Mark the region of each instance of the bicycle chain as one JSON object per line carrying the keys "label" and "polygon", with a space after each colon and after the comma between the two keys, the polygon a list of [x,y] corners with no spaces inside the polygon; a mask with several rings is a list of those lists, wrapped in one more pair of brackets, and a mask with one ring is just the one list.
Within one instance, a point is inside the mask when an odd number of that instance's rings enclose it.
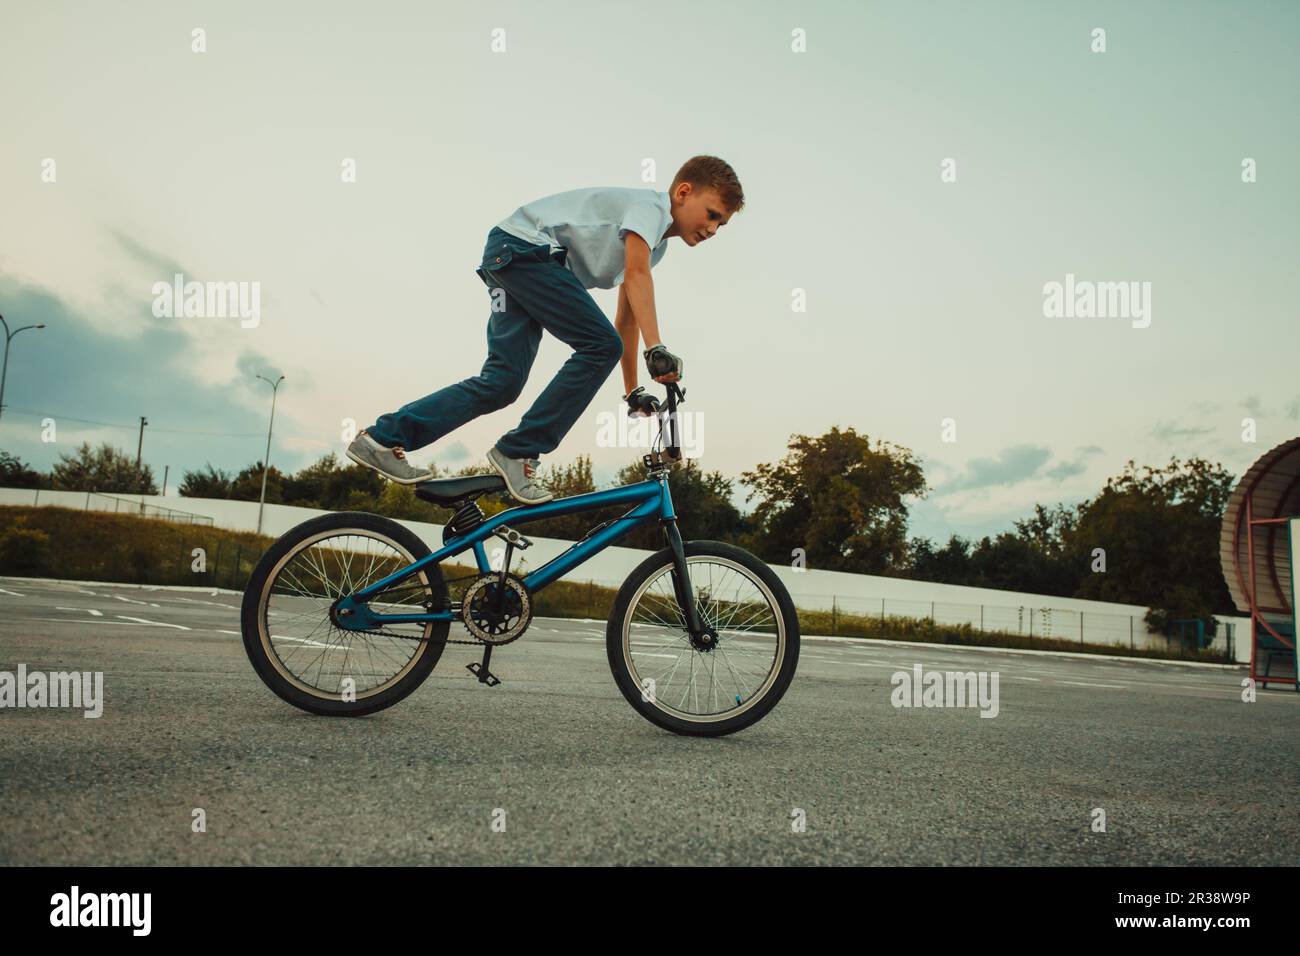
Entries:
{"label": "bicycle chain", "polygon": [[[422,637],[415,637],[408,633],[398,633],[389,631],[383,628],[354,631],[339,628],[331,623],[331,628],[346,633],[386,636],[402,640],[419,641],[426,640]],[[438,643],[449,644],[468,645],[482,647],[491,646],[486,642],[476,638],[469,640],[449,638],[438,640]],[[476,573],[444,582],[444,588],[448,585],[476,579],[482,575]],[[408,586],[404,588],[394,588],[393,591],[418,588],[421,592],[425,589],[421,586]]]}
{"label": "bicycle chain", "polygon": [[[424,641],[424,637],[415,637],[409,634],[400,634],[381,629],[369,629],[357,631],[344,631],[344,633],[386,636],[403,640],[418,641]],[[477,639],[469,640],[449,638],[436,641],[443,644],[457,644],[479,646],[488,646],[486,642]],[[431,644],[436,639],[430,639]]]}

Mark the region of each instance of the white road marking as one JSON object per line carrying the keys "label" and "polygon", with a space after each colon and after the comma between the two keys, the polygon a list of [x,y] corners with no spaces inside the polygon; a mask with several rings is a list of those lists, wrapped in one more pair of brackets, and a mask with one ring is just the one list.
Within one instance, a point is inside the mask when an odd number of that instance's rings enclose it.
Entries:
{"label": "white road marking", "polygon": [[159,622],[154,622],[139,618],[121,615],[116,616],[124,620],[136,622],[142,625],[148,626],[165,627],[188,631],[192,629],[181,625]]}
{"label": "white road marking", "polygon": [[0,588],[0,593],[7,594],[13,596],[23,597],[26,596],[17,592],[13,592],[2,588]]}
{"label": "white road marking", "polygon": [[1063,680],[1059,680],[1055,683],[1079,686],[1120,689],[1127,689],[1129,685],[1123,685],[1105,684],[1089,682],[1083,682]]}
{"label": "white road marking", "polygon": [[[141,626],[134,621],[138,619],[129,618],[124,621],[115,621],[104,619],[56,618],[37,618],[22,618],[20,623],[39,622],[46,622],[64,624],[79,624],[97,626]],[[154,626],[179,627],[178,625],[156,625]],[[184,630],[191,630],[188,628],[180,628]]]}
{"label": "white road marking", "polygon": [[272,635],[273,640],[278,640],[289,641],[310,646],[323,648],[327,650],[345,650],[349,648],[342,645],[330,645],[306,639],[302,639],[279,635]]}
{"label": "white road marking", "polygon": [[119,595],[110,595],[119,601],[147,606],[149,602],[139,601]]}
{"label": "white road marking", "polygon": [[102,612],[95,609],[66,607],[64,606],[56,606],[56,609],[78,611],[85,611],[93,616],[102,617]]}
{"label": "white road marking", "polygon": [[241,610],[238,606],[216,602],[178,597],[173,600],[204,605],[220,607],[228,610],[237,611]]}
{"label": "white road marking", "polygon": [[1055,671],[1047,671],[1035,669],[1027,669],[1022,672],[1042,675],[1047,677],[1058,678],[1065,678],[1071,675]]}

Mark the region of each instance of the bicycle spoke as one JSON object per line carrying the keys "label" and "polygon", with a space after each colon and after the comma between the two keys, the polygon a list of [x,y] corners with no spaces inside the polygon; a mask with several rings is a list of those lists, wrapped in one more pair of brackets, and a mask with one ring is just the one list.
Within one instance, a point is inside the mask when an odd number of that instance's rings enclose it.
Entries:
{"label": "bicycle spoke", "polygon": [[[342,693],[344,680],[350,679],[358,696],[377,692],[401,678],[423,652],[431,625],[426,622],[382,622],[377,630],[353,630],[337,627],[330,616],[330,609],[341,596],[353,594],[413,563],[415,559],[384,536],[350,530],[306,543],[282,564],[266,588],[265,638],[276,666],[293,680],[315,691],[332,696]],[[418,571],[405,580],[383,590],[368,603],[377,615],[420,612],[433,593],[423,573]]]}
{"label": "bicycle spoke", "polygon": [[747,569],[723,558],[699,556],[686,559],[690,581],[682,583],[693,595],[701,623],[715,632],[718,642],[710,649],[697,649],[689,639],[689,630],[673,584],[673,565],[667,565],[642,586],[629,610],[624,628],[625,656],[638,682],[655,681],[655,706],[681,717],[698,720],[719,719],[753,703],[776,676],[784,649],[784,628],[775,600]]}

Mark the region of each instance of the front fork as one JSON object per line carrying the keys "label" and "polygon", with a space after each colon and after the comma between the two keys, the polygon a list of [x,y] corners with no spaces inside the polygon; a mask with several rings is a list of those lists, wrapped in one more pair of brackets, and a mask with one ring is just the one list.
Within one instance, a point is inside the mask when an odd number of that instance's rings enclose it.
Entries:
{"label": "front fork", "polygon": [[706,630],[699,615],[690,581],[682,539],[674,517],[663,520],[662,525],[665,536],[673,552],[674,562],[672,573],[673,584],[678,603],[684,614],[692,644],[701,649],[710,649],[718,640],[711,628]]}

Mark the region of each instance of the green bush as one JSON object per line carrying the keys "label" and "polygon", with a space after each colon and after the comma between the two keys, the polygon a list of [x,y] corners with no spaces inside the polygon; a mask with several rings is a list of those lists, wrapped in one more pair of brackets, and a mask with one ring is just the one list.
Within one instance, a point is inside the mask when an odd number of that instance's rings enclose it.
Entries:
{"label": "green bush", "polygon": [[0,573],[24,576],[43,576],[49,573],[50,536],[42,530],[27,527],[25,515],[17,520],[0,535]]}

